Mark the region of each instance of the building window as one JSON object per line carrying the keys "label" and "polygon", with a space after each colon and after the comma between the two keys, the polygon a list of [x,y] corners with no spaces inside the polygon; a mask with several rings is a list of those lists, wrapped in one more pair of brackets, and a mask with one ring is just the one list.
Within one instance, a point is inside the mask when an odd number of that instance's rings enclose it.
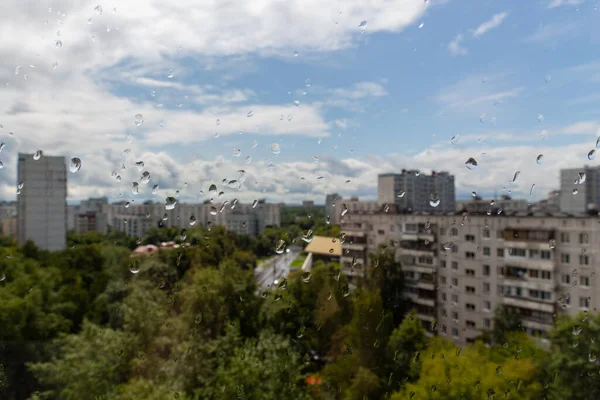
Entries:
{"label": "building window", "polygon": [[475,287],[471,286],[466,286],[465,289],[467,294],[475,294]]}
{"label": "building window", "polygon": [[465,272],[467,276],[474,277],[475,275],[475,270],[471,269],[466,269]]}
{"label": "building window", "polygon": [[442,293],[442,300],[445,301],[447,300],[447,297],[446,293]]}
{"label": "building window", "polygon": [[590,285],[590,280],[589,276],[585,276],[583,275],[581,276],[580,277],[580,285],[585,287],[589,287]]}
{"label": "building window", "polygon": [[468,320],[467,319],[466,324],[467,328],[474,329],[476,328],[476,323],[474,321]]}
{"label": "building window", "polygon": [[457,286],[458,285],[458,281],[457,278],[452,278],[451,281],[453,286]]}
{"label": "building window", "polygon": [[504,257],[504,249],[502,248],[498,248],[497,251],[497,257]]}
{"label": "building window", "polygon": [[483,247],[483,255],[485,256],[489,256],[491,255],[491,251],[489,247]]}
{"label": "building window", "polygon": [[497,275],[500,276],[504,276],[504,267],[497,267]]}
{"label": "building window", "polygon": [[483,275],[485,276],[489,276],[490,274],[490,266],[488,265],[483,265]]}
{"label": "building window", "polygon": [[446,268],[446,264],[447,264],[445,260],[442,260],[441,262],[441,266],[442,268]]}
{"label": "building window", "polygon": [[456,261],[452,261],[451,266],[451,267],[453,270],[457,270],[458,268],[458,262]]}
{"label": "building window", "polygon": [[566,253],[561,253],[561,263],[568,264],[570,263],[570,255]]}
{"label": "building window", "polygon": [[458,235],[458,231],[457,228],[451,228],[450,235],[452,236],[456,236]]}
{"label": "building window", "polygon": [[379,229],[378,232],[379,235],[384,235],[385,233],[385,231],[381,229]]}
{"label": "building window", "polygon": [[509,250],[509,254],[514,257],[526,257],[526,251],[525,249],[515,248],[510,248]]}
{"label": "building window", "polygon": [[465,240],[469,242],[474,242],[475,240],[475,236],[470,234],[466,234],[468,235],[465,235]]}
{"label": "building window", "polygon": [[475,253],[473,252],[465,252],[465,258],[470,259],[475,259]]}
{"label": "building window", "polygon": [[491,327],[491,323],[490,319],[486,318],[484,320],[484,326],[486,329],[490,329]]}
{"label": "building window", "polygon": [[458,329],[454,327],[452,329],[452,336],[457,337],[458,337],[459,333]]}
{"label": "building window", "polygon": [[579,243],[582,244],[588,244],[589,242],[589,238],[587,234],[585,233],[580,233],[579,236]]}
{"label": "building window", "polygon": [[486,282],[484,282],[483,285],[483,292],[487,294],[490,292],[490,284]]}
{"label": "building window", "polygon": [[496,234],[496,238],[499,239],[503,239],[504,235],[502,230],[497,230]]}
{"label": "building window", "polygon": [[453,302],[457,303],[459,298],[458,299],[458,295],[456,294],[452,294],[452,298],[451,296]]}
{"label": "building window", "polygon": [[446,278],[445,276],[441,276],[440,278],[440,282],[443,284],[446,284]]}
{"label": "building window", "polygon": [[589,265],[589,256],[585,254],[580,254],[579,257],[579,264],[582,265]]}
{"label": "building window", "polygon": [[544,279],[548,280],[552,279],[552,273],[549,271],[541,271],[541,278]]}
{"label": "building window", "polygon": [[565,232],[562,232],[560,235],[561,244],[562,243],[569,243],[570,241],[570,237],[569,233]]}
{"label": "building window", "polygon": [[446,234],[446,229],[444,228],[440,228],[440,234],[441,236],[445,236]]}
{"label": "building window", "polygon": [[458,246],[456,245],[455,244],[452,248],[452,253],[458,253]]}
{"label": "building window", "polygon": [[489,301],[484,301],[483,304],[483,309],[486,313],[487,312],[491,311],[491,302]]}
{"label": "building window", "polygon": [[562,274],[561,277],[561,283],[566,284],[570,284],[570,275],[568,274]]}
{"label": "building window", "polygon": [[475,311],[476,309],[476,308],[475,304],[470,303],[466,303],[465,308],[469,311]]}
{"label": "building window", "polygon": [[534,269],[530,269],[529,272],[529,277],[532,278],[539,278],[539,271]]}
{"label": "building window", "polygon": [[589,308],[589,302],[587,297],[580,297],[579,300],[579,306],[582,308]]}
{"label": "building window", "polygon": [[453,311],[452,314],[452,319],[454,320],[458,320],[459,318],[459,316],[457,312]]}
{"label": "building window", "polygon": [[490,230],[486,228],[483,231],[483,237],[486,238],[490,238]]}

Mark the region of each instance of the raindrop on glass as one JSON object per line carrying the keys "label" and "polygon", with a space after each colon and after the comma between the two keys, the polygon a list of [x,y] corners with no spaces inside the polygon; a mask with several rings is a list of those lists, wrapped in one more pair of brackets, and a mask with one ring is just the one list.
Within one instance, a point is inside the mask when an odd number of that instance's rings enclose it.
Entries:
{"label": "raindrop on glass", "polygon": [[35,160],[39,160],[42,156],[42,152],[41,150],[37,150],[33,156],[34,161]]}
{"label": "raindrop on glass", "polygon": [[135,125],[137,126],[141,126],[143,123],[143,115],[141,114],[135,114],[134,119]]}
{"label": "raindrop on glass", "polygon": [[469,158],[465,163],[466,168],[470,170],[473,170],[477,168],[478,166],[478,165],[477,161],[473,158]]}
{"label": "raindrop on glass", "polygon": [[456,144],[458,143],[460,135],[458,134],[456,135],[454,135],[450,140],[451,144],[455,145]]}
{"label": "raindrop on glass", "polygon": [[177,203],[177,199],[171,196],[170,196],[166,198],[165,203],[165,209],[168,210],[173,210],[175,207]]}
{"label": "raindrop on glass", "polygon": [[537,119],[539,122],[543,122],[544,121],[544,117],[543,114],[539,114],[537,117]]}
{"label": "raindrop on glass", "polygon": [[61,48],[63,44],[61,40],[56,40],[55,43],[55,47],[57,48]]}
{"label": "raindrop on glass", "polygon": [[141,176],[140,181],[140,183],[144,184],[148,184],[150,180],[150,174],[148,171],[144,171]]}
{"label": "raindrop on glass", "polygon": [[593,149],[589,151],[587,155],[588,160],[595,160],[595,150]]}
{"label": "raindrop on glass", "polygon": [[550,249],[554,249],[556,246],[556,240],[554,239],[550,239],[548,243]]}
{"label": "raindrop on glass", "polygon": [[439,193],[431,193],[429,196],[429,202],[432,207],[438,207],[440,203],[440,198],[438,194]]}
{"label": "raindrop on glass", "polygon": [[238,148],[234,148],[233,151],[233,156],[235,157],[239,157],[241,154],[241,150]]}
{"label": "raindrop on glass", "polygon": [[542,165],[544,156],[542,155],[544,154],[539,154],[536,159],[536,163],[539,165]]}
{"label": "raindrop on glass", "polygon": [[253,111],[251,110],[247,112],[247,117],[252,117],[253,115]]}
{"label": "raindrop on glass", "polygon": [[273,154],[277,155],[280,154],[281,151],[280,146],[278,143],[273,143],[271,146],[271,150]]}
{"label": "raindrop on glass", "polygon": [[159,185],[157,184],[155,185],[153,185],[152,190],[152,194],[155,195],[157,194],[159,189]]}
{"label": "raindrop on glass", "polygon": [[101,5],[97,5],[94,9],[94,11],[97,15],[101,15],[103,12],[102,6]]}
{"label": "raindrop on glass", "polygon": [[139,183],[137,182],[132,182],[132,192],[135,196],[136,195],[139,193]]}
{"label": "raindrop on glass", "polygon": [[[69,169],[71,173],[75,173],[79,171],[81,167],[81,159],[75,157],[70,160]],[[0,149],[1,151],[1,147]]]}

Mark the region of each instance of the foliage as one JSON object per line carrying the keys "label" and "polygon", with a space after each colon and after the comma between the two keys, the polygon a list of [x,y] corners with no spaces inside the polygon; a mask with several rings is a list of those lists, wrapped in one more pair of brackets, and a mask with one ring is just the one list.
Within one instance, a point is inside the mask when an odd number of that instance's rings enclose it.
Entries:
{"label": "foliage", "polygon": [[[502,354],[486,347],[480,342],[460,348],[443,339],[434,339],[423,353],[421,357],[420,377],[418,381],[406,384],[406,388],[392,396],[392,400],[411,398],[416,400],[423,399],[465,400],[498,397],[506,397],[522,399],[540,399],[543,390],[542,385],[538,380],[537,365],[531,354],[522,351],[518,343],[511,347],[510,354]],[[528,341],[527,337],[521,336],[519,340]]]}

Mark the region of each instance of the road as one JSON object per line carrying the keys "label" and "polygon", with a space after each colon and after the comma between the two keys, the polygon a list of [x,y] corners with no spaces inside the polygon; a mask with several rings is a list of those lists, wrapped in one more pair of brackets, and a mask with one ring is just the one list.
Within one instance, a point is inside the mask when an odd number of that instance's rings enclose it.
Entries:
{"label": "road", "polygon": [[276,280],[279,282],[289,274],[290,270],[290,263],[297,257],[301,250],[301,248],[290,248],[290,251],[273,257],[265,261],[254,270],[254,274],[258,285],[261,290],[263,290],[271,287]]}

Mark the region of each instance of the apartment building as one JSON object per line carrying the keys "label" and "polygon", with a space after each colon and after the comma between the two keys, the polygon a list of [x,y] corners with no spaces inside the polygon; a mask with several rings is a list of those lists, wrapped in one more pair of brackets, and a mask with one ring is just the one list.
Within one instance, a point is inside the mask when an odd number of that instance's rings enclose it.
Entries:
{"label": "apartment building", "polygon": [[524,213],[481,215],[430,215],[392,214],[381,211],[349,215],[341,227],[346,236],[343,246],[342,269],[355,286],[370,266],[369,253],[375,253],[380,245],[387,246],[401,263],[406,282],[406,297],[427,329],[435,333],[449,338],[460,344],[472,342],[482,331],[492,329],[494,310],[502,304],[520,313],[524,328],[529,334],[544,337],[551,328],[558,312],[571,315],[600,307],[600,284],[592,268],[599,260],[600,228],[596,218]]}
{"label": "apartment building", "polygon": [[188,229],[194,226],[224,226],[229,230],[242,234],[256,235],[263,232],[269,226],[280,226],[280,204],[270,204],[262,200],[252,204],[244,204],[236,202],[192,204],[181,203],[176,205],[173,209],[167,210],[164,204],[156,203],[132,204],[124,202],[103,206],[103,211],[107,216],[108,225],[113,229],[135,237],[143,237],[152,227],[174,227],[180,229]]}
{"label": "apartment building", "polygon": [[329,214],[331,223],[338,225],[342,222],[344,216],[348,214],[367,213],[375,212],[385,207],[381,205],[376,201],[362,201],[357,197],[352,197],[349,199],[344,199],[340,197],[336,197],[333,201],[331,207],[331,214]]}
{"label": "apartment building", "polygon": [[528,211],[530,204],[526,199],[513,199],[507,196],[503,196],[498,199],[485,200],[483,199],[457,200],[456,203],[456,212],[462,212],[464,211],[470,214],[476,213],[481,214],[488,214],[501,212],[510,214],[516,212],[523,212]]}
{"label": "apartment building", "polygon": [[600,167],[595,167],[583,166],[585,167],[572,169],[564,169],[560,171],[560,183],[559,206],[561,212],[577,215],[583,214],[591,210],[596,210],[600,209]]}
{"label": "apartment building", "polygon": [[17,239],[20,246],[24,245],[28,240],[32,240],[40,249],[52,251],[63,250],[66,246],[67,216],[67,182],[65,157],[45,156],[40,153],[34,155],[18,153],[17,180],[19,184],[19,194],[17,198]]}
{"label": "apartment building", "polygon": [[382,174],[378,176],[378,201],[380,205],[390,205],[395,204],[398,210],[405,212],[411,212],[415,213],[426,212],[436,214],[452,213],[456,211],[455,194],[455,187],[454,176],[446,172],[433,171],[430,175],[424,174],[417,170],[405,170],[404,168],[400,174],[394,173]]}

